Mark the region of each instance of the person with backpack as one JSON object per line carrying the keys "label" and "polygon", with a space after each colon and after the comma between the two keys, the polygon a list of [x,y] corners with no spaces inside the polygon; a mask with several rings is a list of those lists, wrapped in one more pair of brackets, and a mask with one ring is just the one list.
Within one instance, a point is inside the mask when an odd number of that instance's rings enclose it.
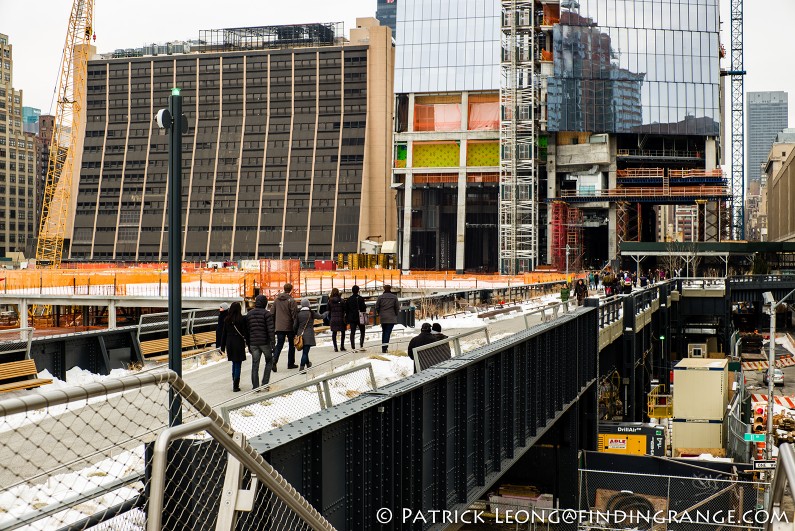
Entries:
{"label": "person with backpack", "polygon": [[251,371],[252,389],[256,389],[260,386],[259,377],[259,364],[263,354],[265,359],[265,366],[261,384],[267,389],[273,362],[273,354],[275,343],[275,323],[273,314],[267,308],[268,299],[263,293],[255,297],[255,307],[247,313],[246,320],[249,332],[249,348],[252,358],[252,367]]}
{"label": "person with backpack", "polygon": [[273,307],[274,311],[276,339],[277,338],[272,370],[273,372],[277,372],[277,364],[286,339],[288,343],[288,358],[287,369],[293,369],[297,368],[295,361],[294,331],[298,308],[296,303],[291,294],[293,287],[289,282],[284,285],[284,291],[275,298]]}
{"label": "person with backpack", "polygon": [[350,333],[351,349],[356,351],[356,344],[355,340],[357,328],[360,333],[360,350],[364,352],[364,348],[366,317],[366,307],[364,298],[359,295],[359,287],[355,285],[351,288],[352,295],[346,300],[345,305],[347,322],[350,326]]}
{"label": "person with backpack", "polygon": [[315,311],[311,309],[309,299],[303,297],[295,322],[294,332],[295,336],[295,347],[302,351],[302,358],[301,356],[299,371],[304,372],[307,368],[311,368],[312,364],[309,359],[309,352],[311,347],[316,345],[314,330],[314,319],[322,319],[322,316]]}
{"label": "person with backpack", "polygon": [[375,307],[375,311],[379,317],[380,323],[382,330],[382,339],[381,341],[382,353],[388,352],[388,346],[393,328],[398,321],[399,302],[397,296],[391,292],[391,285],[384,285],[382,294],[377,299]]}
{"label": "person with backpack", "polygon": [[246,345],[248,342],[248,329],[246,320],[242,314],[241,305],[239,302],[233,302],[230,306],[223,325],[220,349],[221,352],[226,352],[227,358],[232,364],[233,392],[240,392],[240,378],[242,367],[242,363],[246,358]]}
{"label": "person with backpack", "polygon": [[337,334],[341,331],[341,336],[339,350],[346,351],[345,344],[346,316],[346,308],[344,303],[337,288],[333,288],[328,301],[329,326],[332,333],[332,340],[334,348],[334,352],[338,352]]}

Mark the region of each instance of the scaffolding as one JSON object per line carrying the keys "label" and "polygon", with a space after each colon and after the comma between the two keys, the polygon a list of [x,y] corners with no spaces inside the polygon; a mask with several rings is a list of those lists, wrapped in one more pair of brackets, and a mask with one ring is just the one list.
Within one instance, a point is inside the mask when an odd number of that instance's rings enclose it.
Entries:
{"label": "scaffolding", "polygon": [[555,201],[552,205],[551,211],[552,241],[552,264],[557,270],[580,271],[584,249],[583,242],[583,214],[581,209],[572,207],[561,201]]}
{"label": "scaffolding", "polygon": [[341,21],[333,23],[321,23],[269,26],[244,27],[200,30],[199,44],[194,47],[206,52],[217,52],[282,48],[331,46],[338,43],[338,39],[344,35],[344,25]]}
{"label": "scaffolding", "polygon": [[536,180],[537,169],[536,120],[540,82],[535,63],[536,54],[535,31],[536,19],[535,0],[502,0],[502,24],[501,99],[502,115],[500,124],[501,156],[499,218],[500,271],[504,274],[513,274],[534,269],[538,255],[538,218]]}
{"label": "scaffolding", "polygon": [[625,201],[617,203],[617,212],[616,231],[619,245],[624,242],[637,242],[641,241],[641,228],[642,224],[641,205],[638,203],[632,203]]}

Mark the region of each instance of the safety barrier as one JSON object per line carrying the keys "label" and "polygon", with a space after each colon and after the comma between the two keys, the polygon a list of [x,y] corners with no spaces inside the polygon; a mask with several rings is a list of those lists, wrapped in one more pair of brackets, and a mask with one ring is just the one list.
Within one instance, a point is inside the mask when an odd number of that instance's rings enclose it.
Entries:
{"label": "safety barrier", "polygon": [[[0,429],[4,440],[0,462],[0,483],[4,499],[16,501],[0,514],[0,528],[8,530],[26,528],[51,529],[84,529],[104,523],[110,529],[232,529],[236,528],[330,530],[334,528],[302,496],[174,372],[158,371],[1,401],[0,406]],[[180,401],[183,425],[168,429],[168,413],[174,401]]]}
{"label": "safety barrier", "polygon": [[348,369],[330,373],[284,389],[272,392],[254,392],[242,399],[221,406],[220,411],[224,421],[230,424],[234,430],[251,438],[314,413],[341,403],[364,392],[378,389],[371,363],[366,363]]}
{"label": "safety barrier", "polygon": [[12,359],[29,359],[34,328],[28,327],[26,328],[19,328],[4,330],[0,330],[0,361],[12,361]]}

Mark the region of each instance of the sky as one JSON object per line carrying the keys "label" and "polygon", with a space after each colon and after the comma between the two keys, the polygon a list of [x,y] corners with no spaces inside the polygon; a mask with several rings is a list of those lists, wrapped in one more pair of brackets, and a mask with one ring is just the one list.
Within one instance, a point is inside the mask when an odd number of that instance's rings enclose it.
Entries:
{"label": "sky", "polygon": [[[222,0],[95,0],[94,24],[97,50],[101,54],[120,48],[137,48],[146,44],[198,39],[200,30],[234,27],[322,22],[344,22],[346,36],[358,17],[374,17],[376,9],[376,0]],[[0,0],[0,33],[8,35],[13,48],[14,69],[13,74],[14,88],[23,90],[23,105],[41,109],[45,115],[51,107],[72,4],[72,0]]]}
{"label": "sky", "polygon": [[[145,44],[198,38],[200,30],[238,26],[343,21],[347,32],[355,23],[355,17],[374,16],[377,0],[262,0],[258,2],[237,0],[156,0],[95,0],[95,22],[96,44],[99,52],[109,52],[119,48],[135,48]],[[36,107],[47,113],[51,106],[72,0],[0,0],[0,32],[8,35],[14,47],[14,87],[24,91],[23,99],[26,106]],[[795,127],[795,69],[788,58],[795,10],[795,0],[745,0],[744,39],[745,91],[783,90],[790,93],[789,116],[790,127]],[[730,46],[729,0],[721,0],[723,43],[728,52]],[[728,59],[721,64],[728,69]]]}

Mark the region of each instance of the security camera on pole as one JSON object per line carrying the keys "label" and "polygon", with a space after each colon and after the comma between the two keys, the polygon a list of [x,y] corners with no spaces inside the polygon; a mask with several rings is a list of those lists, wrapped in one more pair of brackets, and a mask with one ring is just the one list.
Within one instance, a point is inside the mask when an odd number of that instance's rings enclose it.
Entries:
{"label": "security camera on pole", "polygon": [[[187,119],[182,113],[182,98],[179,88],[173,88],[169,100],[169,108],[159,110],[156,116],[157,125],[169,133],[168,211],[168,305],[169,369],[182,376],[181,333],[181,280],[182,216],[181,193],[182,175],[181,138],[187,127]],[[181,425],[181,403],[178,395],[170,388],[169,393],[169,426]]]}

